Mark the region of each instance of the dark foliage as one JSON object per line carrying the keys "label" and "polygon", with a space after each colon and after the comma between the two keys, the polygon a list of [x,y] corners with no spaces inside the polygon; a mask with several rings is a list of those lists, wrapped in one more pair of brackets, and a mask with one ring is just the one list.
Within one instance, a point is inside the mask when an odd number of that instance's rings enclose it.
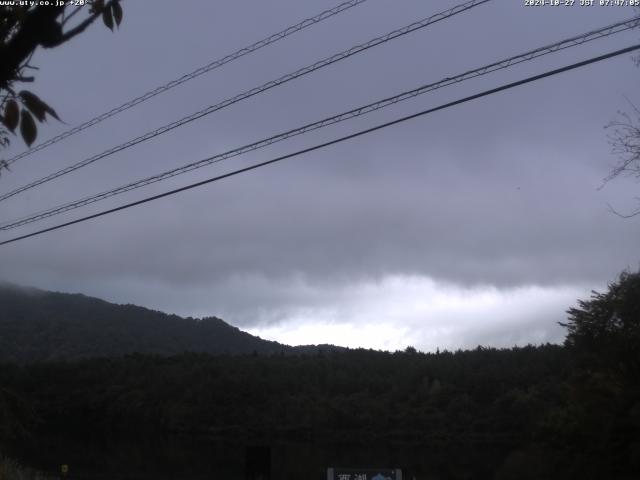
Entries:
{"label": "dark foliage", "polygon": [[217,356],[190,354],[167,358],[155,356],[137,355],[116,359],[96,359],[79,362],[35,364],[21,367],[5,365],[1,370],[0,382],[29,400],[38,417],[34,431],[41,433],[72,430],[81,435],[109,432],[203,433],[222,438],[248,439],[263,438],[284,438],[307,441],[342,442],[397,442],[425,444],[437,449],[452,445],[497,445],[509,451],[525,447],[536,440],[539,426],[549,411],[561,404],[568,373],[566,353],[562,347],[550,346],[500,350],[479,348],[473,351],[435,354],[391,353],[363,350],[296,356],[267,355]]}
{"label": "dark foliage", "polygon": [[[122,358],[0,367],[0,385],[26,401],[35,418],[24,420],[34,439],[63,431],[82,439],[99,435],[202,434],[225,441],[250,442],[279,439],[330,444],[388,444],[421,445],[429,451],[455,452],[466,459],[449,478],[475,478],[472,473],[483,473],[482,478],[590,478],[626,478],[636,468],[640,410],[637,405],[627,412],[635,417],[625,417],[620,404],[622,387],[599,389],[572,370],[571,351],[565,347],[549,345],[506,350],[484,349],[433,354],[356,350],[308,355],[279,355],[210,356],[203,354],[185,354],[174,357],[135,355]],[[474,455],[475,450],[491,451],[493,455]]]}
{"label": "dark foliage", "polygon": [[92,297],[49,292],[0,284],[0,361],[20,363],[77,359],[91,357],[111,357],[134,353],[145,353],[163,355],[173,355],[185,352],[222,353],[236,354],[257,352],[262,353],[289,351],[289,347],[275,342],[266,341],[242,331],[215,317],[200,319],[184,318],[132,305],[115,305]]}
{"label": "dark foliage", "polygon": [[563,442],[579,442],[583,447],[585,456],[594,457],[605,456],[618,459],[611,464],[623,466],[634,465],[635,470],[640,472],[640,272],[623,272],[617,281],[610,284],[607,293],[592,292],[592,299],[578,302],[579,308],[570,308],[567,324],[568,333],[565,343],[570,354],[572,375],[567,406],[561,413],[561,417],[557,419],[565,428],[555,430]]}
{"label": "dark foliage", "polygon": [[609,369],[640,382],[640,272],[631,273],[623,272],[617,281],[609,285],[609,290],[605,293],[593,292],[590,300],[578,302],[580,307],[568,310],[568,322],[562,325],[567,326],[568,332],[565,343],[587,358],[586,361],[591,363],[593,367]]}
{"label": "dark foliage", "polygon": [[[604,294],[596,294],[569,311],[567,344],[497,350],[479,347],[469,351],[421,353],[412,348],[393,353],[368,350],[320,350],[304,355],[288,350],[232,355],[185,353],[171,357],[146,354],[56,362],[0,365],[0,436],[6,444],[36,444],[60,431],[76,439],[121,435],[127,438],[188,434],[241,444],[293,441],[299,444],[397,446],[404,451],[427,452],[439,478],[552,479],[558,478],[602,479],[632,479],[640,469],[640,391],[634,369],[637,349],[638,275],[626,273]],[[6,311],[32,316],[42,308],[57,312],[65,304],[65,314],[79,319],[71,331],[100,318],[100,309],[130,318],[146,315],[160,325],[197,325],[197,321],[181,319],[130,306],[118,307],[94,299],[33,291],[30,306],[7,303]],[[46,329],[48,316],[42,312],[37,329]],[[116,345],[108,335],[95,345]]]}
{"label": "dark foliage", "polygon": [[[30,147],[37,139],[38,129],[34,117],[41,123],[45,121],[47,115],[60,120],[54,109],[32,92],[25,90],[18,91],[16,84],[34,81],[34,77],[26,74],[38,69],[30,64],[30,60],[38,48],[48,49],[61,46],[85,31],[100,16],[105,26],[113,31],[114,25],[119,27],[123,17],[123,10],[119,0],[88,0],[82,2],[14,2],[0,5],[0,148],[5,147],[10,143],[9,133],[15,133],[18,127],[23,140]],[[9,168],[6,161],[0,159],[0,170]]]}

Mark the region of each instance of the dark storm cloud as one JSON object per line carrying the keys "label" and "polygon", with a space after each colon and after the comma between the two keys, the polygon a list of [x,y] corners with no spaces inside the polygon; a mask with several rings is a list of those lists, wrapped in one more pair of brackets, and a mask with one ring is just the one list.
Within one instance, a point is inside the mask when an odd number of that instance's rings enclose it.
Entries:
{"label": "dark storm cloud", "polygon": [[[3,248],[0,252],[3,279],[55,289],[80,291],[123,302],[135,302],[184,314],[218,314],[245,326],[294,318],[293,311],[349,304],[344,292],[394,276],[416,276],[466,287],[482,286],[503,289],[533,285],[549,288],[600,286],[625,267],[638,267],[639,222],[622,220],[607,212],[607,201],[622,209],[631,205],[638,185],[620,180],[597,191],[612,159],[603,127],[625,103],[623,94],[633,94],[639,72],[628,58],[619,58],[572,73],[466,104],[344,144],[148,205]],[[0,205],[3,217],[21,215],[232,148],[317,119],[630,16],[631,10],[589,8],[527,9],[518,2],[495,2],[244,102]],[[274,4],[261,2],[191,3],[156,2],[152,13],[141,3],[127,4],[126,21],[116,35],[96,27],[72,45],[38,55],[38,93],[50,100],[72,125],[196,67],[334,4],[284,1]],[[455,2],[372,2],[191,83],[23,161],[0,185],[9,189],[357,43],[451,6]],[[636,31],[434,93],[376,114],[300,138],[91,207],[87,213],[281,154],[571,62],[625,46],[639,37]],[[486,343],[500,337],[500,324],[472,335]],[[41,134],[43,138],[67,127],[50,124]],[[531,327],[534,315],[521,320]]]}

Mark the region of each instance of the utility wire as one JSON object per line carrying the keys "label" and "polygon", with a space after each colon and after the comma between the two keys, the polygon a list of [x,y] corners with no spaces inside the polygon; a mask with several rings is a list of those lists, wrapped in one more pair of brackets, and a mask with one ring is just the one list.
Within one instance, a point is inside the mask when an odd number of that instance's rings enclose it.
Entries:
{"label": "utility wire", "polygon": [[640,49],[640,43],[632,46],[589,59],[510,83],[476,94],[388,122],[320,144],[269,160],[185,186],[120,206],[47,228],[0,242],[1,246],[55,230],[103,216],[185,191],[272,164],[294,157],[317,150],[355,138],[441,110],[526,84],[614,57],[635,51]]}
{"label": "utility wire", "polygon": [[480,67],[452,77],[448,77],[437,82],[424,85],[412,90],[365,105],[255,142],[177,168],[126,184],[122,186],[71,202],[31,214],[0,225],[0,230],[9,230],[78,208],[200,168],[252,151],[260,149],[283,140],[385,108],[399,102],[407,100],[428,92],[496,71],[558,51],[628,30],[640,25],[640,16],[579,35]]}
{"label": "utility wire", "polygon": [[225,56],[167,83],[147,92],[58,135],[33,147],[7,160],[7,164],[10,165],[17,161],[86,129],[98,124],[107,119],[114,116],[169,90],[197,77],[238,59],[285,38],[308,27],[323,21],[367,1],[368,0],[350,0],[302,21],[296,24]]}
{"label": "utility wire", "polygon": [[459,5],[373,39],[310,65],[249,90],[168,124],[93,156],[4,194],[0,195],[0,202],[18,194],[93,163],[101,159],[158,136],[181,126],[239,102],[243,100],[300,77],[384,43],[426,27],[492,0],[472,0]]}

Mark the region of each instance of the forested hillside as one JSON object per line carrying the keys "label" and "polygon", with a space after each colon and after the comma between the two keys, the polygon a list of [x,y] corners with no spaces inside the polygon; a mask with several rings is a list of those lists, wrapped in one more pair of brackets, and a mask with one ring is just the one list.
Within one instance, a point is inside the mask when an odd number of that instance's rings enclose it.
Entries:
{"label": "forested hillside", "polygon": [[[640,466],[640,273],[625,273],[604,293],[597,293],[568,311],[566,343],[498,350],[480,347],[468,351],[421,353],[410,347],[394,353],[369,350],[323,350],[299,355],[295,350],[237,355],[189,353],[172,356],[141,354],[60,362],[0,363],[0,446],[28,445],[37,452],[42,441],[61,432],[78,440],[119,434],[126,438],[186,434],[240,444],[285,441],[331,445],[401,445],[428,453],[439,478],[538,479],[542,478],[635,479]],[[75,295],[71,304],[66,296],[48,294],[25,311],[45,328],[47,315],[37,308],[56,308],[61,312],[113,311],[114,305]],[[138,311],[157,319],[168,316],[135,307],[116,307],[123,312]],[[193,329],[201,328],[196,321],[169,317],[167,322],[189,322]],[[66,311],[55,302],[65,299]],[[14,303],[11,315],[21,315]]]}
{"label": "forested hillside", "polygon": [[[18,367],[7,365],[0,367],[0,383],[5,390],[5,418],[13,418],[13,442],[38,442],[49,435],[64,432],[81,439],[104,435],[160,435],[182,433],[205,435],[229,442],[269,442],[281,440],[330,444],[418,445],[443,457],[440,469],[462,472],[445,478],[470,478],[471,473],[484,473],[488,479],[497,471],[504,471],[504,478],[626,478],[637,465],[638,414],[637,387],[621,386],[619,379],[604,379],[602,373],[579,369],[569,348],[551,345],[504,350],[484,349],[433,354],[406,352],[388,353],[364,350],[300,356],[267,355],[215,356],[187,354],[169,358],[139,355],[116,359],[97,359],[71,363],[51,363]],[[453,451],[458,459],[455,465],[450,462]],[[532,470],[538,477],[521,476]]]}
{"label": "forested hillside", "polygon": [[290,350],[286,345],[260,339],[238,329],[215,317],[199,319],[184,318],[132,305],[117,305],[83,295],[48,292],[32,288],[17,287],[5,284],[0,286],[0,361],[21,363],[45,361],[68,360],[93,357],[112,357],[135,353],[173,355],[185,352],[198,352],[216,354],[268,353]]}

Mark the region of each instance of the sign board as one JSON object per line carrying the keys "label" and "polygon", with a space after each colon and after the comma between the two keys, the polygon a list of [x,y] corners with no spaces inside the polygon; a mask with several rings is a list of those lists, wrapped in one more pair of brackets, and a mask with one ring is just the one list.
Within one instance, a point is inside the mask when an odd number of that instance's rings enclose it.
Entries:
{"label": "sign board", "polygon": [[400,468],[388,469],[355,468],[337,468],[331,467],[327,469],[327,480],[402,480],[402,473]]}

